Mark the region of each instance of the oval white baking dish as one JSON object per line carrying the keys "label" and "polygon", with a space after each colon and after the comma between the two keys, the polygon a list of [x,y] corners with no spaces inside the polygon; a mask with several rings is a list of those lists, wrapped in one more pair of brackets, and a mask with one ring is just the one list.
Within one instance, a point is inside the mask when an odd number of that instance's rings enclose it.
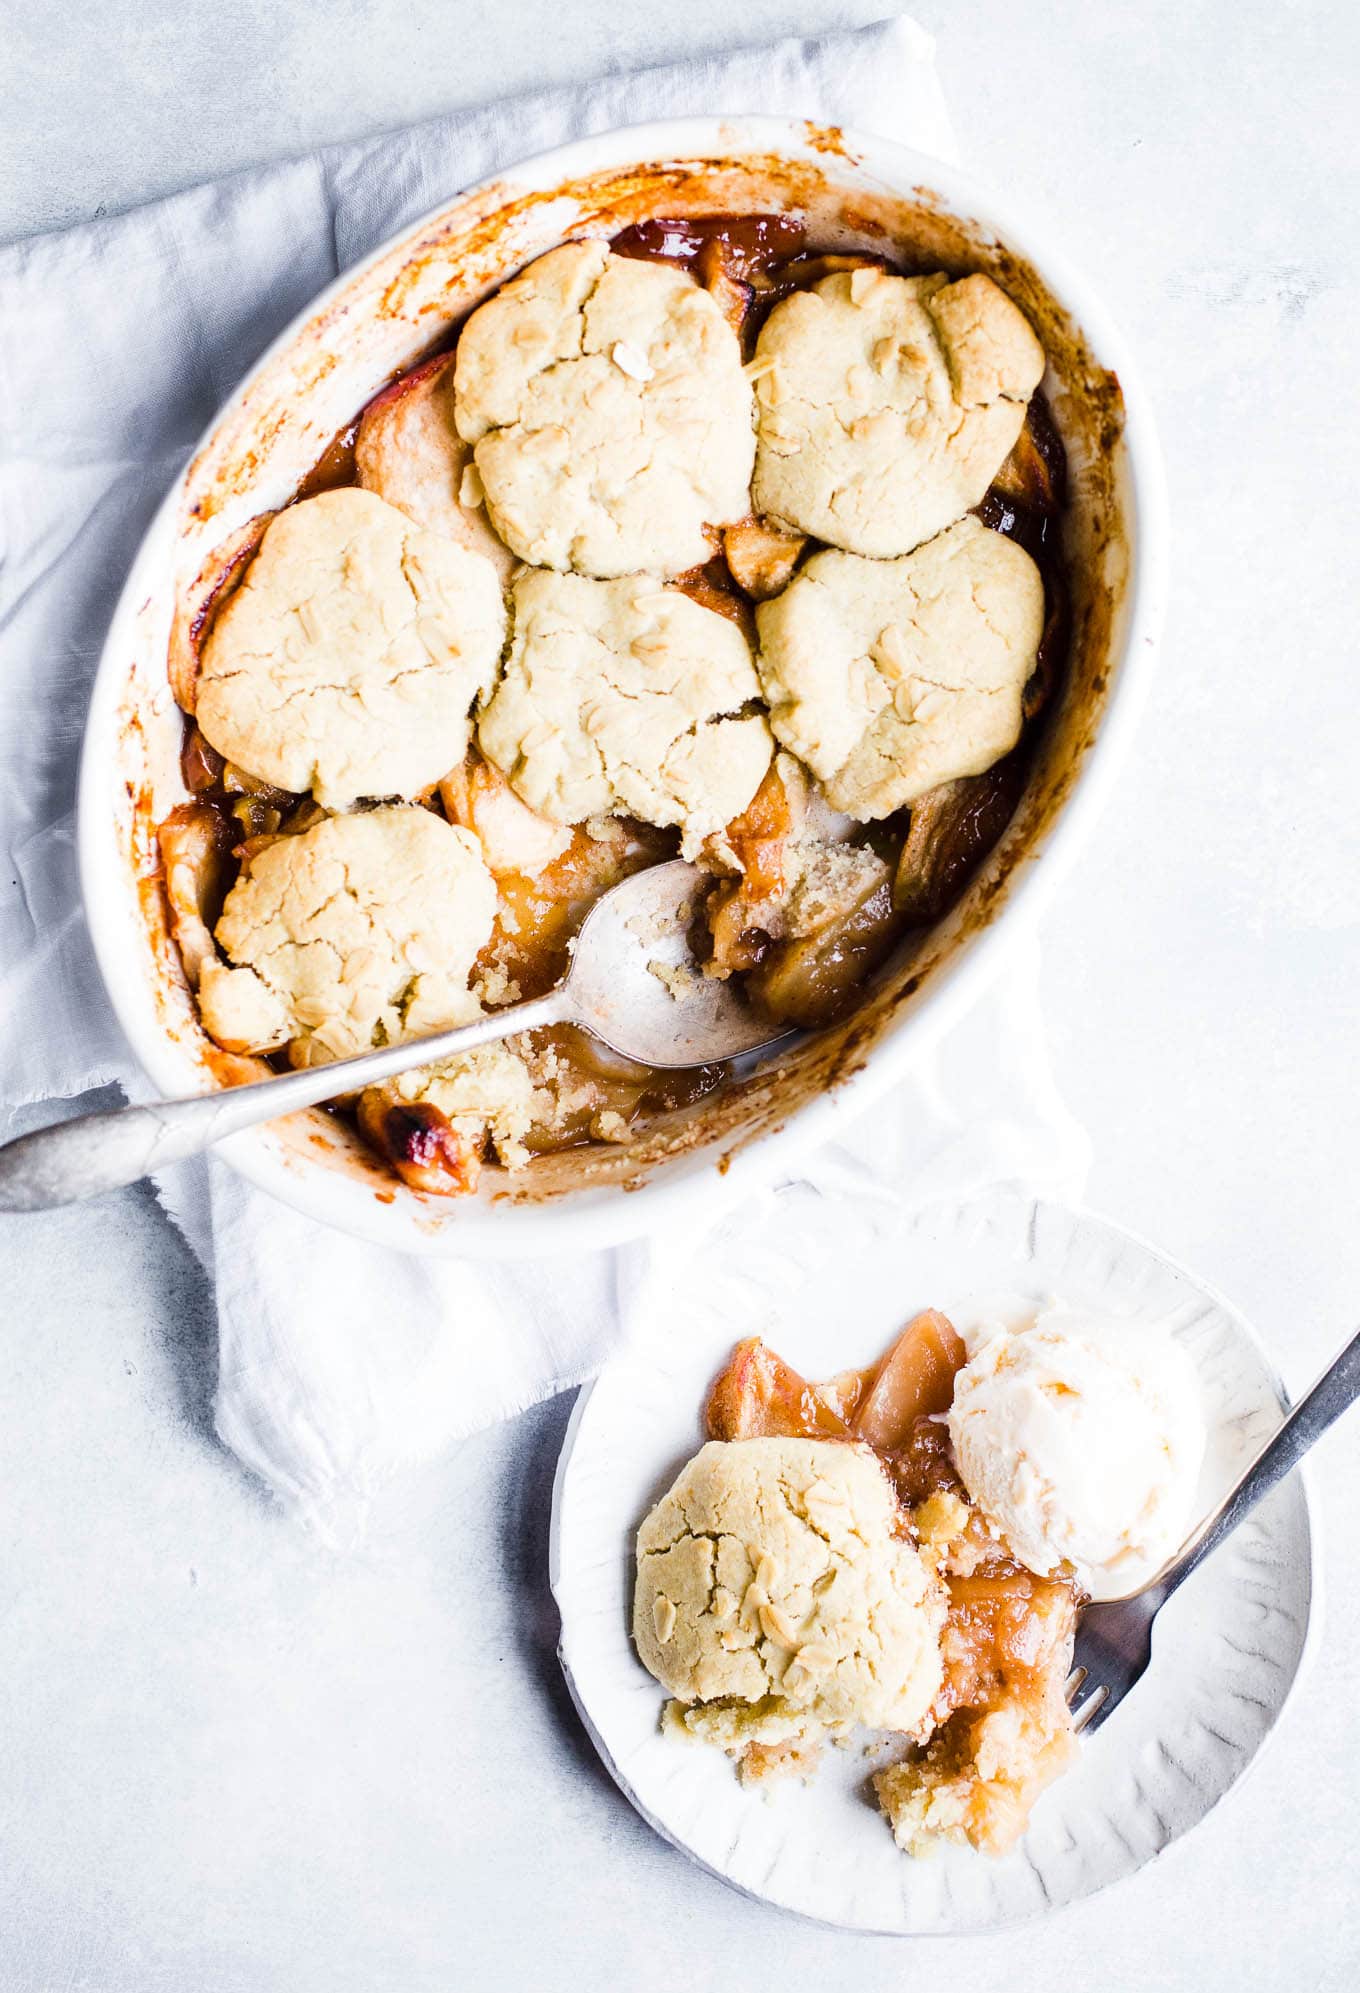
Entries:
{"label": "oval white baking dish", "polygon": [[335,435],[394,374],[416,362],[476,300],[542,251],[571,236],[611,234],[645,215],[804,210],[813,239],[869,246],[896,238],[939,266],[990,270],[1034,319],[1049,352],[1048,393],[1070,457],[1072,498],[1065,527],[1074,580],[1073,660],[1058,711],[1047,719],[1030,784],[1009,827],[953,913],[891,963],[855,1017],[625,1147],[561,1152],[512,1177],[489,1168],[474,1198],[422,1198],[381,1170],[342,1120],[319,1111],[234,1138],[219,1153],[253,1182],[314,1217],[406,1251],[513,1256],[607,1244],[708,1206],[780,1171],[893,1082],[970,1001],[1053,889],[1108,788],[1149,675],[1166,592],[1165,500],[1156,435],[1131,362],[1098,302],[1055,249],[957,170],[878,138],[770,119],[680,121],[613,132],[543,156],[437,210],[338,280],[267,352],[218,417],[156,516],[121,594],[95,681],[79,782],[79,857],[90,930],[110,998],[139,1063],[166,1096],[220,1085],[223,1061],[202,1033],[165,924],[153,827],[185,793],[179,768],[182,723],[166,674],[174,606],[216,548],[254,515],[286,501]]}

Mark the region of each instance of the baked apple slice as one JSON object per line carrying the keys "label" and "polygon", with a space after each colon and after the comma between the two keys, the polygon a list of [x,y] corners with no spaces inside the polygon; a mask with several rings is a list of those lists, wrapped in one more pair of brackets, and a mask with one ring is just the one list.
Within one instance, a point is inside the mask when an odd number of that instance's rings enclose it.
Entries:
{"label": "baked apple slice", "polygon": [[461,439],[454,425],[454,353],[441,354],[401,377],[369,403],[361,419],[354,449],[359,486],[377,494],[416,522],[493,561],[504,586],[515,561],[489,524],[470,446]]}
{"label": "baked apple slice", "polygon": [[168,673],[173,696],[186,714],[194,714],[201,652],[217,616],[240,582],[276,513],[268,512],[255,516],[226,537],[208,556],[201,570],[176,601],[168,645]]}
{"label": "baked apple slice", "polygon": [[851,1432],[845,1420],[820,1393],[759,1338],[748,1338],[737,1345],[728,1364],[713,1385],[706,1411],[706,1429],[711,1439],[731,1441],[762,1437],[847,1438]]}
{"label": "baked apple slice", "polygon": [[862,995],[868,978],[886,958],[905,925],[892,902],[892,868],[867,846],[853,848],[854,866],[839,865],[836,890],[816,899],[816,917],[770,948],[747,974],[746,992],[757,1014],[773,1021],[815,1031],[840,1018]]}
{"label": "baked apple slice", "polygon": [[855,1414],[853,1434],[882,1453],[908,1444],[916,1421],[947,1410],[952,1401],[955,1376],[966,1360],[966,1346],[946,1316],[936,1310],[924,1310],[910,1321],[880,1363],[872,1385]]}
{"label": "baked apple slice", "polygon": [[360,1133],[387,1161],[406,1185],[429,1195],[453,1196],[470,1194],[476,1188],[481,1169],[483,1144],[461,1133],[433,1103],[396,1100],[383,1088],[370,1088],[359,1096],[357,1116]]}
{"label": "baked apple slice", "polygon": [[206,802],[192,801],[174,807],[158,829],[170,928],[190,989],[198,989],[204,963],[218,959],[212,932],[237,869],[233,856],[235,826],[223,813]]}
{"label": "baked apple slice", "polygon": [[729,571],[740,588],[755,601],[763,601],[779,594],[787,584],[808,541],[805,535],[785,530],[766,520],[753,517],[726,528],[723,535],[724,553]]}
{"label": "baked apple slice", "polygon": [[1045,398],[1041,392],[1032,397],[1019,438],[993,480],[992,489],[1046,518],[1061,506],[1066,494],[1066,455]]}
{"label": "baked apple slice", "polygon": [[983,774],[958,778],[926,793],[911,805],[908,834],[898,859],[893,886],[894,905],[905,921],[914,926],[930,924],[941,918],[957,900],[982,861],[995,846],[1014,812],[1024,780],[1025,766],[1020,756],[1007,756]]}

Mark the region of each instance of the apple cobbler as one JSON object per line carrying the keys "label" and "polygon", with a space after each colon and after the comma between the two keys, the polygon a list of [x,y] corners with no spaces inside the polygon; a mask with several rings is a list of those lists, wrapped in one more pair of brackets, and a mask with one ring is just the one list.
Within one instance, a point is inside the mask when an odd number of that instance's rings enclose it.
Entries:
{"label": "apple cobbler", "polygon": [[[542,256],[446,332],[439,351],[388,385],[335,442],[290,502],[227,539],[177,607],[169,666],[185,719],[184,801],[159,828],[170,923],[205,1029],[224,1051],[296,1066],[435,1031],[551,988],[590,905],[631,872],[681,853],[704,872],[691,941],[706,975],[735,979],[768,1022],[814,1030],[844,1017],[897,944],[947,913],[1013,814],[1065,659],[1064,456],[1040,387],[1045,355],[1025,316],[991,278],[915,267],[909,245],[895,256],[818,250],[792,215],[640,222],[612,239],[571,242]],[[550,1149],[624,1141],[724,1084],[723,1067],[664,1074],[623,1061],[566,1026],[420,1070],[336,1107],[410,1186],[436,1195],[471,1191],[487,1163],[514,1171]]]}
{"label": "apple cobbler", "polygon": [[739,1343],[711,1389],[704,1416],[707,1440],[645,1520],[638,1537],[632,1637],[643,1664],[671,1695],[662,1720],[668,1733],[721,1747],[747,1781],[813,1773],[822,1744],[870,1731],[888,1754],[871,1783],[899,1845],[915,1854],[943,1838],[1001,1855],[1022,1835],[1035,1800],[1072,1760],[1077,1744],[1065,1693],[1079,1614],[1086,1600],[1117,1597],[1147,1581],[1185,1538],[1193,1512],[1206,1435],[1193,1364],[1162,1327],[1026,1305],[1011,1319],[980,1322],[964,1337],[935,1309],[917,1314],[876,1364],[810,1383],[758,1338]]}
{"label": "apple cobbler", "polygon": [[1076,1746],[1064,1692],[1083,1592],[1070,1569],[1041,1576],[1019,1563],[994,1522],[973,1503],[953,1461],[946,1415],[967,1354],[946,1317],[929,1310],[915,1318],[876,1366],[809,1383],[758,1339],[739,1344],[712,1390],[705,1417],[709,1440],[640,1530],[634,1632],[641,1659],[670,1692],[666,1728],[722,1747],[749,1781],[813,1769],[822,1742],[847,1739],[856,1727],[892,1735],[896,1759],[873,1776],[874,1790],[901,1846],[914,1853],[938,1837],[965,1841],[992,1854],[1006,1851],[1021,1834],[1035,1799],[1068,1762]]}

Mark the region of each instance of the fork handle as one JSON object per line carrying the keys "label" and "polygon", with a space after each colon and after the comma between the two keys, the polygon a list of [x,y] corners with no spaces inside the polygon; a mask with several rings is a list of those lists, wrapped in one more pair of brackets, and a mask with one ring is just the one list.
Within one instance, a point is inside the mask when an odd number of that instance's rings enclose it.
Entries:
{"label": "fork handle", "polygon": [[1296,1465],[1334,1421],[1360,1396],[1360,1336],[1358,1332],[1300,1401],[1288,1411],[1284,1419],[1219,1506],[1152,1583],[1163,1585],[1169,1595],[1205,1558]]}

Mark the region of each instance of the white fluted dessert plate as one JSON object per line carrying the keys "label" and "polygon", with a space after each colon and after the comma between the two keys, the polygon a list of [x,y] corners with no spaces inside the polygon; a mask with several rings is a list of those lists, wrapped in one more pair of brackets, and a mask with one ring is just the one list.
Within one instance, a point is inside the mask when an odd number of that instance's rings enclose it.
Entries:
{"label": "white fluted dessert plate", "polygon": [[701,1410],[709,1384],[737,1339],[760,1333],[807,1376],[872,1360],[916,1309],[933,1305],[964,1319],[989,1296],[1060,1300],[1130,1319],[1163,1321],[1196,1362],[1209,1435],[1199,1497],[1207,1509],[1278,1419],[1284,1393],[1271,1363],[1246,1322],[1221,1296],[1139,1239],[1097,1216],[1007,1191],[908,1214],[885,1199],[826,1200],[804,1183],[775,1194],[760,1229],[718,1236],[687,1259],[683,1283],[656,1282],[644,1335],[581,1396],[563,1446],[554,1493],[550,1578],[563,1623],[559,1656],[588,1734],[625,1795],[654,1829],[712,1873],[747,1894],[824,1923],[873,1933],[942,1935],[996,1930],[1054,1910],[1134,1873],[1203,1819],[1243,1775],[1280,1717],[1306,1654],[1314,1589],[1308,1493],[1299,1474],[1281,1486],[1163,1609],[1150,1673],[1039,1803],[1020,1847],[999,1860],[954,1845],[916,1861],[901,1854],[873,1801],[860,1751],[829,1749],[813,1782],[744,1788],[721,1752],[661,1735],[662,1691],[640,1665],[628,1634],[636,1526],[701,1441]]}

